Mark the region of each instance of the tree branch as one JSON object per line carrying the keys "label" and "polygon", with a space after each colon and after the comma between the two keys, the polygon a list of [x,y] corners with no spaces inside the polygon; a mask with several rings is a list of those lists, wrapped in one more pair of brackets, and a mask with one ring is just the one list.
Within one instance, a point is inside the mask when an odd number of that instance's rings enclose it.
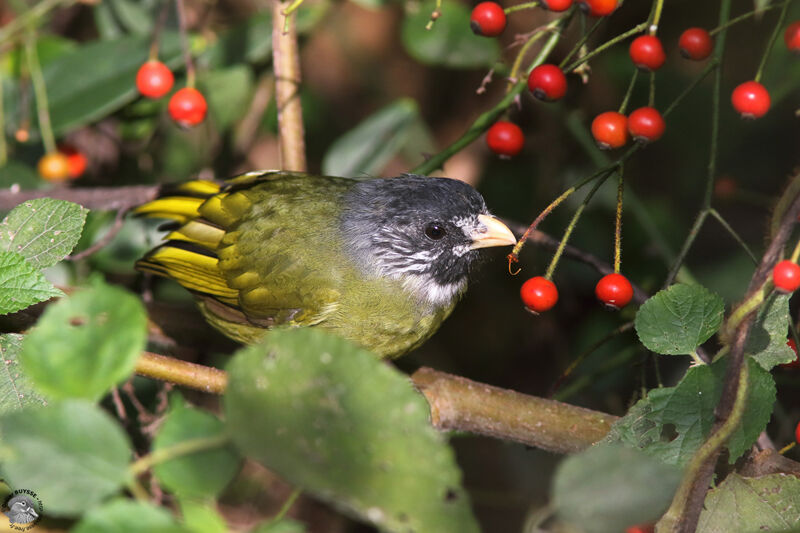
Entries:
{"label": "tree branch", "polygon": [[275,77],[275,89],[280,146],[281,168],[285,170],[305,171],[307,167],[305,155],[304,132],[300,91],[300,82],[301,78],[295,19],[295,14],[284,15],[284,3],[274,0],[273,9],[273,62]]}

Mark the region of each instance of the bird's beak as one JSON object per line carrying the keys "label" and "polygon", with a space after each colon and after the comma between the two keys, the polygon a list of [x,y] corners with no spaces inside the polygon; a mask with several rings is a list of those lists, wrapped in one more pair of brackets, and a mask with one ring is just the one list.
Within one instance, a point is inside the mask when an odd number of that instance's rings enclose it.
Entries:
{"label": "bird's beak", "polygon": [[509,228],[500,221],[492,216],[482,214],[478,216],[480,224],[471,236],[472,240],[471,249],[476,249],[488,247],[512,245],[516,244],[517,240]]}

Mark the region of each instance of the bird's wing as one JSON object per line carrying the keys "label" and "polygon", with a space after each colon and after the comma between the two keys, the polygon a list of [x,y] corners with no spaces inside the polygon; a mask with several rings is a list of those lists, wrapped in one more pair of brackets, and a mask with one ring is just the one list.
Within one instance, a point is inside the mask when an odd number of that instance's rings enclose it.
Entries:
{"label": "bird's wing", "polygon": [[[136,263],[138,269],[173,279],[196,294],[203,304],[204,310],[218,318],[217,326],[224,330],[226,323],[250,324],[261,328],[284,324],[309,325],[319,323],[336,311],[340,291],[326,279],[330,272],[319,266],[327,260],[311,248],[307,255],[297,253],[298,247],[308,246],[312,248],[322,239],[331,238],[319,226],[330,226],[337,218],[331,193],[320,194],[319,187],[342,189],[344,185],[296,173],[270,172],[245,175],[222,184],[194,181],[165,192],[163,196],[136,210],[138,214],[172,219],[176,223],[166,242]],[[323,198],[322,205],[315,205],[313,216],[307,214],[310,197]]]}

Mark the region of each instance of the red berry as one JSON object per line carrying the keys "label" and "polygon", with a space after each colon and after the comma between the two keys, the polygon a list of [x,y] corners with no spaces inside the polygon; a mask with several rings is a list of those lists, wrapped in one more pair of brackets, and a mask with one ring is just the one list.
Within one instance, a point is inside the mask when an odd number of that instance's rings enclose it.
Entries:
{"label": "red berry", "polygon": [[527,309],[534,313],[538,313],[546,311],[552,308],[556,303],[558,299],[558,292],[554,283],[546,278],[540,276],[536,276],[527,280],[522,286],[520,292],[522,300]]}
{"label": "red berry", "polygon": [[657,37],[650,35],[641,35],[632,41],[629,50],[630,57],[637,68],[647,71],[654,71],[660,68],[664,64],[666,57],[661,41]]}
{"label": "red berry", "polygon": [[470,21],[470,26],[474,34],[489,37],[495,37],[501,35],[505,28],[507,23],[506,15],[503,9],[499,4],[489,1],[478,3],[472,11]]}
{"label": "red berry", "polygon": [[759,118],[766,114],[769,109],[771,102],[769,93],[762,84],[756,81],[747,81],[737,86],[734,90],[731,97],[731,101],[734,108],[743,118],[750,119]]}
{"label": "red berry", "polygon": [[609,149],[618,148],[626,144],[627,140],[627,120],[625,116],[620,113],[613,111],[607,111],[597,116],[593,121],[591,127],[592,134],[596,142],[601,149]]}
{"label": "red berry", "polygon": [[655,525],[652,524],[648,525],[631,526],[626,529],[625,533],[653,533]]}
{"label": "red berry", "polygon": [[565,11],[571,7],[573,0],[542,0],[542,6],[546,9],[556,12],[560,12]]}
{"label": "red berry", "polygon": [[726,200],[732,199],[737,194],[738,186],[736,180],[729,176],[723,175],[716,180],[714,184],[714,195],[721,199]]}
{"label": "red berry", "polygon": [[171,98],[168,105],[168,111],[173,120],[180,125],[186,127],[194,126],[200,123],[204,120],[207,110],[207,104],[205,99],[199,91],[191,87],[185,87],[175,92]]}
{"label": "red berry", "polygon": [[142,95],[148,98],[158,99],[170,92],[174,82],[174,78],[172,73],[166,65],[156,60],[149,60],[142,65],[137,72],[136,81],[137,88]]}
{"label": "red berry", "polygon": [[88,160],[85,154],[70,145],[65,144],[60,146],[59,144],[58,151],[67,157],[68,171],[69,178],[74,179],[78,178],[85,172],[88,165]]}
{"label": "red berry", "polygon": [[800,358],[798,358],[798,352],[796,344],[793,338],[789,338],[787,341],[787,345],[792,349],[795,354],[795,359],[788,363],[784,363],[779,365],[780,367],[785,368],[796,368],[800,367]]}
{"label": "red berry", "polygon": [[796,427],[795,434],[796,442],[800,443],[800,421]]}
{"label": "red berry", "polygon": [[682,56],[688,59],[699,61],[706,59],[711,53],[713,49],[713,41],[708,31],[702,28],[697,27],[693,27],[684,31],[679,38],[679,49]]}
{"label": "red berry", "polygon": [[589,16],[597,17],[608,16],[616,10],[618,4],[618,0],[576,0],[583,11],[588,12]]}
{"label": "red berry", "polygon": [[516,155],[522,150],[524,143],[524,136],[521,129],[515,124],[507,121],[498,121],[490,127],[487,133],[486,141],[489,148],[495,153],[501,156],[510,157]]}
{"label": "red berry", "polygon": [[600,279],[595,288],[595,294],[600,301],[607,306],[614,309],[619,309],[627,305],[631,300],[633,296],[633,290],[632,286],[625,276],[618,273],[611,273]]}
{"label": "red berry", "polygon": [[53,152],[44,155],[39,161],[37,165],[37,169],[42,178],[48,181],[58,182],[63,181],[69,178],[69,165],[67,156],[59,152]]}
{"label": "red berry", "polygon": [[775,288],[780,292],[791,293],[800,287],[800,266],[792,261],[788,260],[782,260],[775,265],[772,272]]}
{"label": "red berry", "polygon": [[784,34],[784,40],[788,50],[795,53],[800,53],[800,20],[791,23],[787,28]]}
{"label": "red berry", "polygon": [[538,100],[549,101],[554,101],[560,99],[565,95],[567,88],[567,79],[563,72],[558,66],[550,64],[544,64],[538,66],[531,71],[528,80],[528,88]]}
{"label": "red berry", "polygon": [[665,130],[665,123],[659,111],[651,107],[642,107],[633,111],[628,117],[627,123],[630,134],[636,141],[645,143],[657,140],[662,136]]}

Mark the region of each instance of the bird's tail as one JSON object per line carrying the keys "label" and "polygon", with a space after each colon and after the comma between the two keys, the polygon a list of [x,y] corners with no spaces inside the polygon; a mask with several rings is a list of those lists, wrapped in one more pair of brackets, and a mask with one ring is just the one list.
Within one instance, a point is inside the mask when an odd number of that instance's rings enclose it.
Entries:
{"label": "bird's tail", "polygon": [[162,218],[173,221],[165,226],[171,230],[164,242],[137,262],[135,266],[138,270],[174,280],[194,293],[209,296],[226,304],[235,305],[238,301],[238,291],[230,288],[218,266],[217,251],[226,229],[203,215],[212,210],[225,193],[221,192],[223,185],[210,181],[195,180],[175,186],[166,187],[158,198],[135,209],[133,214],[140,216]]}

